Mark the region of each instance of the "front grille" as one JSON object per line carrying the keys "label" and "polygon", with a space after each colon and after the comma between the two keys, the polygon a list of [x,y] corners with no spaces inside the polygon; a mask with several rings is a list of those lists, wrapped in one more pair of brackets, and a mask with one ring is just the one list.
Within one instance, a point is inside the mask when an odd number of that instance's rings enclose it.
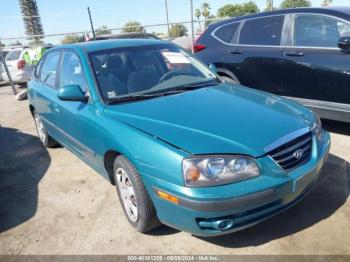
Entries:
{"label": "front grille", "polygon": [[312,149],[312,134],[313,133],[309,132],[286,143],[274,149],[268,153],[282,168],[286,170],[290,170],[295,168],[305,163],[310,160]]}

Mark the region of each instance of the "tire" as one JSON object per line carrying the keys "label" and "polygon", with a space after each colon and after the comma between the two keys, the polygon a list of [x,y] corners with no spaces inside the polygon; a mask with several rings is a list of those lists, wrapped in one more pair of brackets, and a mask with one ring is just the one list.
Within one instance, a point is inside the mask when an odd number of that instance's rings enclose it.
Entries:
{"label": "tire", "polygon": [[228,83],[239,84],[240,84],[239,80],[235,77],[233,78],[229,76],[225,75],[221,75],[221,77],[220,75],[221,79]]}
{"label": "tire", "polygon": [[124,212],[130,224],[139,232],[145,233],[155,228],[160,225],[160,223],[157,217],[155,209],[149,195],[144,186],[140,176],[135,168],[126,157],[121,155],[116,158],[114,162],[113,169],[116,189],[117,189],[118,196]]}
{"label": "tire", "polygon": [[57,143],[54,139],[50,137],[46,129],[43,124],[41,117],[40,117],[35,110],[33,115],[36,128],[38,134],[38,138],[39,138],[43,146],[47,148],[53,147],[57,145]]}

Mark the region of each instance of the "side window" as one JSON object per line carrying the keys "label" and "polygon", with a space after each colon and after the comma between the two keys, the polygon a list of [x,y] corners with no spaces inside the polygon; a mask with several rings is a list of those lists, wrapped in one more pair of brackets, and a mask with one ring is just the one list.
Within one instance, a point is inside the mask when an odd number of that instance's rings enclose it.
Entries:
{"label": "side window", "polygon": [[270,17],[266,17],[248,20],[244,24],[241,30],[240,35],[239,44],[254,45],[280,46],[281,41],[282,31],[284,20],[284,16],[272,16]]}
{"label": "side window", "polygon": [[49,53],[46,57],[43,63],[41,70],[40,79],[47,84],[53,86],[55,86],[56,77],[58,62],[59,62],[60,54],[59,52],[52,52],[54,53]]}
{"label": "side window", "polygon": [[67,85],[74,84],[79,85],[83,92],[87,92],[87,84],[83,73],[82,68],[80,61],[78,57],[75,53],[71,52],[65,52],[64,54],[63,52],[63,57],[61,65],[60,78],[60,87]]}
{"label": "side window", "polygon": [[296,15],[294,23],[294,46],[319,47],[337,47],[337,43],[339,38],[350,33],[350,28],[349,24],[335,18],[330,17],[321,15],[316,15],[302,14],[300,15]]}
{"label": "side window", "polygon": [[240,23],[241,22],[237,22],[235,23],[231,23],[223,26],[217,29],[214,33],[215,36],[222,41],[227,43],[231,43],[231,41]]}

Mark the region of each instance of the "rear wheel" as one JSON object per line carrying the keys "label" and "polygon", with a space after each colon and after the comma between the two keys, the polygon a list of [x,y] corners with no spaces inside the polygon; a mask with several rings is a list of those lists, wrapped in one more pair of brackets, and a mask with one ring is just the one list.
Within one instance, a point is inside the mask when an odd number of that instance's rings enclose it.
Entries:
{"label": "rear wheel", "polygon": [[128,159],[123,156],[118,156],[114,162],[114,177],[119,199],[129,222],[137,231],[144,233],[151,230],[161,224],[157,218],[155,209],[148,193],[144,186],[140,176],[133,165],[132,165]]}
{"label": "rear wheel", "polygon": [[34,110],[34,116],[35,124],[38,135],[39,138],[44,147],[48,147],[49,148],[57,145],[57,143],[54,139],[49,136],[47,131],[40,116]]}

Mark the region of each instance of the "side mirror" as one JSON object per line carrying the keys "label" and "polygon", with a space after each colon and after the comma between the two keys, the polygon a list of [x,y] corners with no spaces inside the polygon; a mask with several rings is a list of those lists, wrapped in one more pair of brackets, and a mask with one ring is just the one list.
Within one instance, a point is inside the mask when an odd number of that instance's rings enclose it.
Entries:
{"label": "side mirror", "polygon": [[60,100],[67,101],[82,101],[80,102],[86,101],[89,99],[81,89],[79,85],[71,84],[73,85],[67,85],[62,87],[58,89],[58,91],[57,95]]}
{"label": "side mirror", "polygon": [[213,73],[217,74],[217,69],[215,65],[213,64],[209,64],[209,68]]}
{"label": "side mirror", "polygon": [[340,39],[338,41],[338,47],[343,50],[350,50],[350,36],[342,36],[344,37],[340,37]]}

